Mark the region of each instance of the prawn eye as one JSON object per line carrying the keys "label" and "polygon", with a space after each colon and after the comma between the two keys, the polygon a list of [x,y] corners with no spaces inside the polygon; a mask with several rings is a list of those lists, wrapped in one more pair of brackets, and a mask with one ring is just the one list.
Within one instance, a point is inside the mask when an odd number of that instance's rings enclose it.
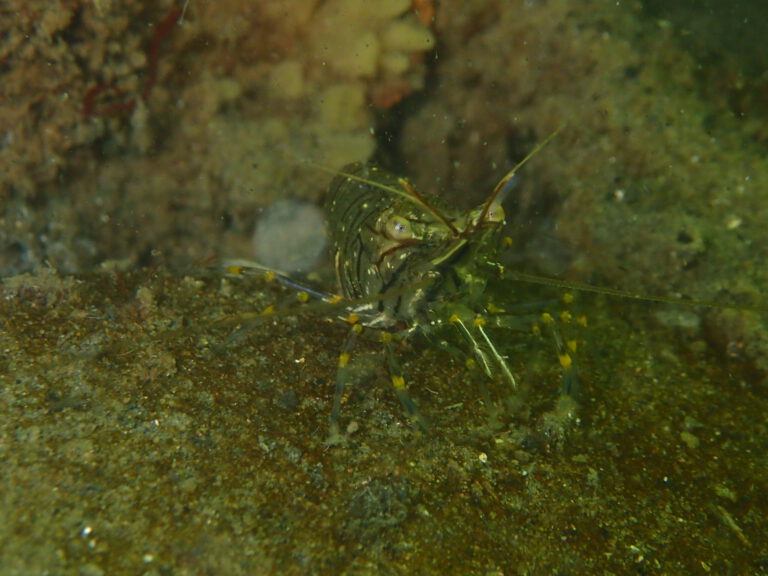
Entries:
{"label": "prawn eye", "polygon": [[392,240],[399,241],[403,241],[411,239],[414,237],[414,232],[410,222],[406,218],[399,216],[393,216],[387,220],[384,231],[387,237]]}
{"label": "prawn eye", "polygon": [[500,204],[493,203],[490,206],[485,216],[485,221],[494,223],[497,222],[503,222],[505,219],[505,212],[503,206]]}

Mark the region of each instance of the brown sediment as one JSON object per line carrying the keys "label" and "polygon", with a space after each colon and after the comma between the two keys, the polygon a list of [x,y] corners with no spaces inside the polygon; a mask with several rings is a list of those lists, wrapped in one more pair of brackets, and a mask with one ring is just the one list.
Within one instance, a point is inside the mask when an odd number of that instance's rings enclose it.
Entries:
{"label": "brown sediment", "polygon": [[[0,430],[4,498],[0,507],[1,571],[56,574],[211,571],[230,574],[356,572],[374,564],[378,573],[504,573],[569,570],[579,573],[619,573],[663,567],[667,573],[694,573],[703,566],[743,573],[760,569],[766,513],[766,472],[759,456],[764,449],[766,399],[734,366],[721,366],[713,353],[673,331],[651,330],[643,307],[606,308],[590,301],[583,308],[594,324],[576,358],[583,380],[579,404],[554,408],[559,371],[548,344],[521,333],[502,340],[522,384],[518,396],[490,428],[477,383],[456,357],[416,343],[396,349],[412,394],[431,426],[427,434],[412,427],[390,387],[380,345],[363,339],[352,353],[350,390],[341,408],[348,440],[340,446],[326,446],[337,354],[348,328],[309,311],[267,316],[239,340],[219,347],[248,314],[293,296],[273,283],[215,277],[178,277],[162,271],[102,272],[71,278],[49,270],[8,280],[2,286]],[[491,395],[502,399],[508,386],[496,383]],[[559,413],[576,409],[578,422]]]}

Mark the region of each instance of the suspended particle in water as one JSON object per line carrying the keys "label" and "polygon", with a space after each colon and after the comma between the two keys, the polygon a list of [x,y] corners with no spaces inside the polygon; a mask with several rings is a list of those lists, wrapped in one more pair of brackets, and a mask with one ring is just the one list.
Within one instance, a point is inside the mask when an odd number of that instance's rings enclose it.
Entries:
{"label": "suspended particle in water", "polygon": [[304,273],[310,271],[325,249],[326,239],[323,213],[319,208],[309,203],[296,200],[279,200],[264,210],[255,227],[253,241],[256,260],[263,265],[288,273]]}

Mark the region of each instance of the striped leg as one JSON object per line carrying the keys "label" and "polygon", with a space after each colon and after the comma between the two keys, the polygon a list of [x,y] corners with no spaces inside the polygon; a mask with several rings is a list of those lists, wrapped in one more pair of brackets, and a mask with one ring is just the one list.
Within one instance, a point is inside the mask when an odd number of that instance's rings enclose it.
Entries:
{"label": "striped leg", "polygon": [[339,423],[341,403],[348,374],[348,367],[351,351],[353,350],[359,336],[363,330],[362,325],[354,323],[339,355],[334,395],[330,421],[330,430],[329,437],[327,441],[328,444],[337,444],[343,442],[344,438],[340,433]]}
{"label": "striped leg", "polygon": [[427,421],[421,414],[415,404],[407,389],[402,371],[392,348],[392,334],[388,332],[381,332],[381,340],[384,345],[387,357],[388,366],[394,390],[400,402],[408,416],[423,432],[429,428]]}
{"label": "striped leg", "polygon": [[[561,386],[561,393],[568,396],[575,397],[578,392],[579,379],[573,361],[572,355],[576,350],[576,340],[565,341],[556,321],[548,312],[541,315],[541,324],[546,327],[552,338],[558,359],[563,372]],[[565,321],[570,321],[570,313],[565,312],[560,318]]]}

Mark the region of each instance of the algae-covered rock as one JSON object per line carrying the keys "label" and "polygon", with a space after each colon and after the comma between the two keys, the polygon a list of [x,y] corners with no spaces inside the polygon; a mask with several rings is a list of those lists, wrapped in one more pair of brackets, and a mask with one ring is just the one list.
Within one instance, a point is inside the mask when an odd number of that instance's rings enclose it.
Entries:
{"label": "algae-covered rock", "polygon": [[[760,572],[766,513],[760,494],[768,482],[760,456],[764,450],[766,400],[735,365],[722,367],[718,356],[676,332],[650,330],[643,308],[589,304],[583,308],[592,323],[576,358],[581,376],[581,394],[562,419],[563,401],[556,401],[560,372],[548,341],[492,331],[520,379],[520,390],[491,421],[477,380],[449,350],[414,341],[395,350],[417,404],[432,424],[427,433],[412,427],[390,387],[381,348],[374,342],[362,340],[352,353],[353,379],[341,410],[348,429],[345,444],[326,445],[337,355],[347,337],[345,326],[329,321],[339,310],[295,307],[293,294],[262,281],[205,275],[179,276],[155,269],[63,277],[50,270],[7,280],[3,285],[0,372],[0,486],[0,571],[5,574],[253,573],[504,573],[571,570],[580,574],[664,569],[668,573],[693,573],[703,565],[741,573]],[[273,303],[289,307],[240,331],[258,311]],[[504,399],[509,387],[498,381],[489,391],[495,402]],[[522,286],[515,298],[541,299],[543,291],[525,296]]]}

